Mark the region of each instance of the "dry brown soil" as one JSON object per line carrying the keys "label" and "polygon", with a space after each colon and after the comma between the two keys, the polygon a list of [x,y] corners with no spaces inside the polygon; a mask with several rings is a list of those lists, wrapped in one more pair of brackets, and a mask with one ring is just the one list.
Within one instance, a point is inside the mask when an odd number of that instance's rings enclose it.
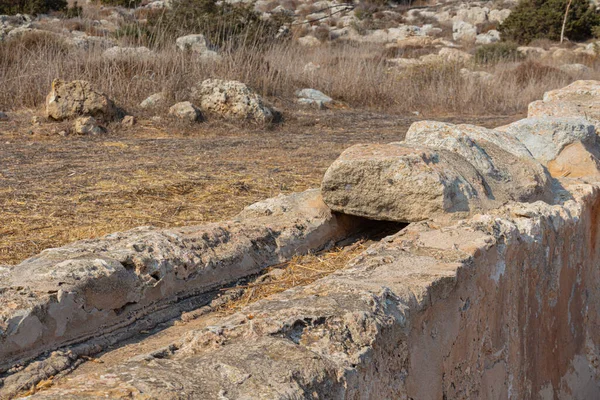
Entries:
{"label": "dry brown soil", "polygon": [[[410,124],[421,117],[395,116],[344,110],[320,111],[294,111],[285,117],[285,122],[270,128],[243,126],[217,121],[189,126],[178,125],[172,121],[143,120],[131,128],[111,126],[108,134],[94,137],[57,135],[61,125],[44,121],[39,124],[32,123],[33,110],[12,114],[10,122],[0,122],[0,264],[15,264],[49,247],[56,247],[75,240],[94,237],[143,225],[164,227],[197,224],[232,217],[244,207],[260,199],[318,186],[327,167],[347,146],[362,142],[387,142],[401,140]],[[522,118],[517,116],[485,117],[425,117],[457,123],[471,123],[490,127],[497,126]]]}

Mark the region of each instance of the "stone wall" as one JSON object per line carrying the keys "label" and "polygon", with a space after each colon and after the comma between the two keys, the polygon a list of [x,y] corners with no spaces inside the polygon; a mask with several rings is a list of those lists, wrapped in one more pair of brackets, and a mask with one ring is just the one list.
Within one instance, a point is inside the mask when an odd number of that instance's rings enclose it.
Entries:
{"label": "stone wall", "polygon": [[[345,153],[325,175],[322,191],[325,202],[340,213],[332,213],[316,191],[259,203],[242,213],[241,227],[262,225],[266,218],[282,232],[274,237],[295,238],[258,246],[246,245],[238,254],[252,254],[252,261],[242,272],[239,259],[223,265],[223,271],[238,271],[238,277],[293,254],[323,246],[327,241],[349,235],[365,222],[357,216],[411,223],[405,229],[374,244],[342,269],[309,285],[296,287],[252,304],[210,326],[190,330],[161,349],[110,365],[106,369],[78,374],[32,397],[50,399],[72,399],[110,397],[227,399],[600,399],[600,216],[599,148],[594,126],[597,122],[532,116],[528,119],[493,131],[475,127],[420,122],[409,132],[429,138],[427,146],[408,143],[357,147]],[[577,102],[573,109],[590,111],[594,106],[599,82],[578,82],[554,94],[562,103]],[[4,394],[35,379],[35,371],[60,367],[62,352],[4,376]],[[385,201],[367,202],[354,198],[374,191],[386,194]],[[127,267],[118,256],[127,242],[119,242],[109,253]],[[433,213],[426,219],[413,217],[423,211],[424,201]],[[308,230],[296,228],[299,216],[311,222]],[[178,283],[191,289],[201,281],[191,282],[188,277]],[[39,319],[50,331],[57,332],[53,321]],[[428,187],[415,189],[405,183],[412,179],[414,186],[426,181]],[[451,207],[458,192],[462,194],[460,208]],[[545,113],[551,113],[553,100],[547,96]],[[146,261],[130,269],[137,271],[154,263]],[[53,251],[74,259],[72,250]],[[233,230],[229,239],[249,236]],[[51,272],[58,274],[64,268],[54,263]],[[8,349],[6,330],[0,350]],[[87,286],[71,285],[81,294]],[[157,259],[146,252],[147,261]],[[319,228],[321,235],[308,235]],[[207,265],[196,264],[201,272]]]}

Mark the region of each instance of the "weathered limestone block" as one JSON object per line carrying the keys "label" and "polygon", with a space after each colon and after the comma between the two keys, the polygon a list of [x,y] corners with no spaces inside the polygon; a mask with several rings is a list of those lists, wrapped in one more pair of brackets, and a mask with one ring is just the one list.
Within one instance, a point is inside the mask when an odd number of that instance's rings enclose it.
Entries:
{"label": "weathered limestone block", "polygon": [[473,209],[480,210],[493,205],[486,202],[486,189],[484,180],[474,167],[460,157],[448,151],[406,146],[398,144],[380,145],[356,145],[343,152],[327,171],[323,179],[321,190],[325,203],[335,211],[374,219],[404,222],[413,222],[448,213],[460,213],[464,215]]}
{"label": "weathered limestone block", "polygon": [[260,96],[242,83],[237,81],[227,81],[216,79],[207,79],[192,90],[192,98],[199,100],[201,109],[228,119],[247,120],[260,123],[267,123],[272,121],[273,117],[273,112],[264,102],[261,96]]}
{"label": "weathered limestone block", "polygon": [[177,103],[170,107],[168,114],[182,121],[192,123],[199,121],[202,118],[201,113],[191,102],[187,101]]}
{"label": "weathered limestone block", "polygon": [[325,202],[335,211],[376,219],[410,222],[431,218],[444,218],[451,214],[455,217],[463,217],[468,214],[496,208],[509,201],[522,201],[551,200],[551,182],[544,168],[534,159],[524,145],[508,134],[470,125],[455,125],[436,122],[424,121],[413,124],[407,133],[405,142],[386,145],[357,145],[345,151],[330,167],[323,178],[322,191]]}
{"label": "weathered limestone block", "polygon": [[524,119],[496,129],[507,133],[519,139],[527,148],[537,160],[546,165],[551,175],[555,177],[600,177],[600,146],[598,137],[593,123],[582,117],[539,117]]}
{"label": "weathered limestone block", "polygon": [[543,100],[535,101],[529,104],[528,117],[543,117],[547,116],[556,117],[573,117],[580,116],[586,118],[595,124],[597,132],[600,128],[600,81],[579,80],[563,88],[551,91],[544,94]]}
{"label": "weathered limestone block", "polygon": [[360,398],[413,399],[600,398],[598,362],[600,355],[600,299],[596,290],[600,282],[600,239],[597,212],[600,202],[600,186],[578,185],[571,188],[572,199],[553,206],[543,203],[513,204],[489,215],[478,216],[453,226],[436,228],[425,222],[415,224],[369,248],[346,268],[304,287],[296,287],[253,304],[204,328],[197,329],[153,352],[71,377],[32,397],[39,399],[89,399],[125,393],[153,398],[172,398],[184,394],[196,398],[262,398],[275,399],[306,398],[355,399]]}
{"label": "weathered limestone block", "polygon": [[[98,338],[96,345],[105,346],[111,342],[111,334],[116,338],[176,316],[181,310],[174,304],[188,301],[187,307],[197,306],[211,290],[257,272],[265,267],[285,261],[295,255],[318,249],[344,238],[357,228],[358,220],[352,217],[332,214],[322,201],[318,189],[270,200],[251,206],[233,221],[190,227],[162,230],[146,227],[109,235],[101,239],[80,241],[68,246],[47,250],[0,274],[0,373],[5,372],[16,363],[23,363],[45,352],[90,339]],[[0,375],[0,397],[25,378],[8,377],[3,383]],[[152,321],[143,326],[138,323],[148,318]],[[28,381],[44,371],[34,371]]]}
{"label": "weathered limestone block", "polygon": [[118,110],[114,103],[104,94],[92,88],[90,82],[78,80],[70,82],[66,82],[57,79],[53,81],[51,90],[46,99],[46,115],[55,120],[60,120],[69,119],[82,116],[91,116],[104,121],[111,120],[117,117]]}

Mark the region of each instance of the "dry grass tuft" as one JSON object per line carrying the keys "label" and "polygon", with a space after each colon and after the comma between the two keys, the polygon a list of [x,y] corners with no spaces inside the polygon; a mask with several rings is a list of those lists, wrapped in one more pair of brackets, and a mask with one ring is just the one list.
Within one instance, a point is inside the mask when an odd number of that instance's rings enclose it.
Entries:
{"label": "dry grass tuft", "polygon": [[336,271],[347,267],[349,261],[353,259],[367,248],[366,242],[362,240],[349,246],[326,251],[316,254],[309,254],[295,257],[287,263],[271,267],[255,281],[248,284],[235,287],[233,289],[241,288],[246,290],[242,296],[226,303],[216,311],[229,314],[238,311],[249,304],[297,286],[305,286]]}
{"label": "dry grass tuft", "polygon": [[[527,90],[522,91],[523,81],[519,75],[501,73],[514,67],[514,63],[501,63],[484,67],[497,76],[493,82],[466,81],[459,73],[464,64],[445,63],[404,70],[390,67],[385,60],[395,51],[387,49],[382,45],[345,42],[330,43],[314,48],[306,48],[292,42],[276,42],[269,45],[250,45],[223,51],[221,62],[204,62],[188,54],[176,51],[174,45],[154,48],[155,55],[149,59],[108,60],[102,56],[102,48],[96,47],[86,50],[70,47],[58,35],[24,34],[21,39],[0,42],[0,79],[3,83],[3,89],[0,93],[0,109],[6,111],[24,108],[41,108],[53,79],[58,77],[65,80],[84,79],[106,93],[131,114],[142,113],[138,106],[143,99],[156,92],[164,92],[174,101],[188,100],[191,87],[207,78],[233,79],[243,81],[272,100],[292,99],[296,90],[307,87],[318,89],[351,107],[395,113],[419,112],[433,114],[454,114],[505,115],[523,111],[528,103],[540,97],[545,91],[554,89],[577,77],[558,77],[553,73],[529,82]],[[396,52],[395,56],[414,57],[430,53],[436,49],[415,47]],[[589,56],[584,62],[596,71],[600,69],[597,60]],[[304,68],[309,62],[318,65],[318,69],[308,72]],[[594,72],[592,77],[599,77],[600,73]]]}

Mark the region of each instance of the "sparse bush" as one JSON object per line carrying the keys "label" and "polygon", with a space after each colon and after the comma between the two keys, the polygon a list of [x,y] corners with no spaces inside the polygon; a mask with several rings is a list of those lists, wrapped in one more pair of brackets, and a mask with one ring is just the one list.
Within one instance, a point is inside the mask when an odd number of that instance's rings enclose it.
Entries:
{"label": "sparse bush", "polygon": [[287,22],[289,17],[282,15],[275,16],[268,20],[262,20],[260,14],[253,10],[253,4],[231,4],[214,0],[179,0],[174,3],[173,7],[160,15],[149,19],[149,29],[151,29],[154,40],[159,42],[164,41],[170,42],[173,38],[187,34],[202,33],[214,44],[221,47],[235,47],[243,44],[250,45],[263,45],[275,39],[277,32],[282,25]]}
{"label": "sparse bush", "polygon": [[[500,27],[500,31],[503,39],[516,42],[525,45],[535,39],[542,39],[559,40],[567,1],[561,0],[522,0]],[[573,0],[569,10],[565,31],[566,38],[573,41],[582,41],[591,38],[593,27],[600,25],[600,16],[592,3],[588,0]]]}
{"label": "sparse bush", "polygon": [[522,63],[512,71],[517,84],[521,86],[539,84],[539,82],[549,81],[550,80],[564,82],[565,86],[571,79],[570,76],[566,73],[556,68],[538,63],[534,61],[529,60]]}
{"label": "sparse bush", "polygon": [[52,11],[61,11],[67,9],[67,0],[0,0],[0,14],[4,14],[13,15],[18,13],[33,14],[33,15],[51,12]]}
{"label": "sparse bush", "polygon": [[518,61],[523,59],[523,55],[518,50],[518,45],[510,42],[501,42],[497,43],[494,43],[483,45],[477,48],[475,54],[475,61],[480,64],[488,64],[497,63],[503,61]]}
{"label": "sparse bush", "polygon": [[148,26],[144,24],[136,23],[126,23],[121,25],[114,34],[116,38],[120,39],[124,39],[130,42],[140,45],[147,45],[151,42],[152,33]]}

